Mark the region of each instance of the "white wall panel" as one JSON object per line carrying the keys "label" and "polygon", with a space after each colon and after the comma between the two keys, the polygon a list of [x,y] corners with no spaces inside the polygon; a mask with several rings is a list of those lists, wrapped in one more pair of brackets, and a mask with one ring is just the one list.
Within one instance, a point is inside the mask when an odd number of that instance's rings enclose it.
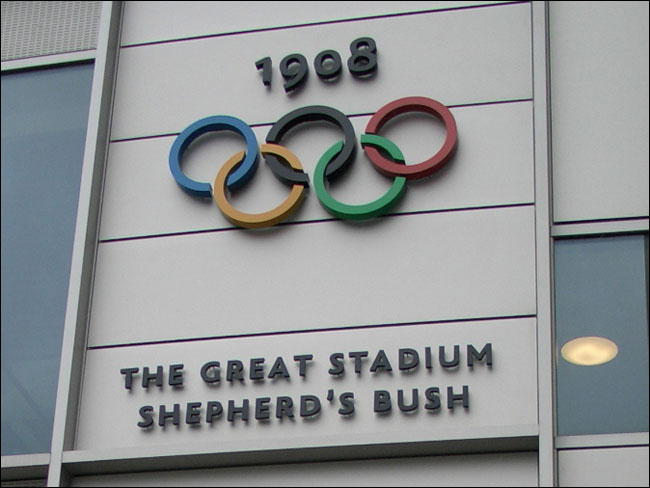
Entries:
{"label": "white wall panel", "polygon": [[554,221],[558,222],[644,216],[648,216],[649,200],[649,36],[649,11],[647,2],[550,2],[550,41],[552,108]]}
{"label": "white wall panel", "polygon": [[[174,343],[89,350],[87,354],[79,421],[75,449],[82,450],[139,447],[151,449],[157,446],[196,447],[205,444],[206,452],[252,451],[266,449],[375,444],[531,436],[537,435],[536,361],[535,318],[372,328]],[[166,371],[162,387],[141,387],[141,376],[136,376],[131,389],[127,390],[120,369],[146,366],[152,369],[183,363],[183,387],[168,387]],[[227,410],[229,400],[240,406],[248,398],[252,409],[247,423],[238,416],[228,423],[225,413],[210,424],[205,422],[207,401],[220,401]],[[268,375],[277,357],[283,357],[290,377],[253,381],[249,379],[249,360],[264,357],[263,374]],[[420,354],[420,367],[408,372],[398,370],[398,348],[413,348]],[[301,418],[298,409],[301,395],[315,395],[320,399],[322,410],[315,418]],[[471,343],[479,352],[488,342],[492,346],[492,367],[482,361],[467,367],[467,345]],[[158,426],[158,405],[172,410],[174,402],[180,404],[180,425]],[[220,383],[209,385],[200,378],[201,367],[209,361],[220,361],[222,371]],[[394,408],[386,416],[373,412],[375,390],[390,391]],[[276,396],[290,396],[296,406],[294,419],[276,419]],[[227,360],[241,360],[244,365],[245,381],[227,382],[225,376]],[[424,390],[434,386],[440,389],[441,408],[434,412],[425,410]],[[446,360],[451,359],[454,345],[460,345],[460,365],[453,368],[441,368],[438,346],[446,346]],[[398,388],[405,391],[405,404],[411,404],[413,388],[418,388],[419,408],[406,414],[397,407]],[[201,423],[194,425],[185,425],[186,402],[201,402]],[[155,423],[150,429],[138,427],[140,407],[150,404],[155,410]],[[330,355],[338,352],[345,354],[345,374],[338,376],[329,374]],[[370,373],[370,367],[380,349],[385,353],[394,371]],[[463,384],[468,387],[469,409],[458,402],[449,410],[447,388],[452,386],[455,394],[462,394]],[[339,415],[339,395],[344,392],[354,393],[354,415]],[[271,398],[269,420],[255,420],[255,398]],[[292,357],[299,354],[313,354],[303,378],[298,375],[298,365]],[[353,351],[368,351],[368,358],[362,361],[360,375],[354,372],[355,361],[347,355]],[[425,369],[425,346],[432,347],[433,368]],[[327,402],[328,390],[333,392],[334,402]],[[190,322],[186,321],[178,326],[186,328]]]}
{"label": "white wall panel", "polygon": [[[121,49],[116,90],[111,140],[177,133],[196,120],[211,115],[232,115],[250,123],[271,123],[292,109],[311,104],[326,104],[349,114],[372,114],[387,102],[406,96],[428,96],[448,105],[531,98],[530,8],[528,4],[508,4],[487,8],[437,12],[418,15],[331,24],[127,48]],[[310,63],[324,49],[336,49],[347,61],[350,41],[363,36],[374,37],[378,46],[378,72],[371,80],[353,79],[345,66],[337,83],[322,83],[312,70],[304,89],[289,96],[285,94],[276,68],[271,89],[265,89],[254,62],[269,55],[277,68],[283,56],[295,52],[303,53]]]}
{"label": "white wall panel", "polygon": [[444,486],[537,486],[537,454],[524,452],[462,456],[426,457],[337,462],[227,468],[222,469],[173,471],[116,475],[78,477],[73,480],[72,486],[283,486],[304,486],[307,482],[311,486],[400,486],[408,479],[408,486],[430,486],[434,484]]}
{"label": "white wall panel", "polygon": [[463,211],[393,217],[358,225],[336,221],[277,227],[261,234],[240,230],[104,243],[99,246],[89,337],[91,346],[194,337],[209,337],[289,330],[306,330],[360,325],[535,314],[534,214],[532,205],[488,210]]}
{"label": "white wall panel", "polygon": [[237,2],[205,1],[171,1],[167,2],[139,1],[126,2],[122,35],[122,46],[176,39],[298,25],[309,23],[318,23],[373,16],[455,8],[461,8],[494,4],[504,2],[459,1],[412,1],[338,2],[324,1],[309,2],[291,1],[275,2],[259,1]]}
{"label": "white wall panel", "polygon": [[649,486],[649,447],[629,447],[627,448],[610,448],[563,450],[558,451],[558,476],[559,486]]}
{"label": "white wall panel", "polygon": [[[409,182],[406,194],[393,212],[406,212],[527,203],[534,202],[533,185],[532,101],[491,105],[463,107],[452,109],[458,127],[459,143],[455,157],[442,171],[425,180]],[[112,143],[109,150],[102,215],[101,239],[109,239],[231,227],[214,203],[187,195],[174,181],[168,166],[169,150],[176,136]],[[433,116],[416,116],[391,123],[381,133],[396,143],[404,153],[408,162],[417,163],[431,156],[442,144],[445,128]],[[200,138],[186,154],[183,166],[189,176],[197,180],[212,182],[222,164],[237,151],[245,148],[243,138],[226,133]],[[393,181],[377,173],[358,146],[358,155],[348,174],[331,185],[331,193],[346,203],[367,203],[381,196]],[[274,207],[285,198],[290,188],[277,181],[262,161],[255,178],[242,190],[231,197],[232,204],[244,211],[263,212]],[[338,129],[311,123],[309,128],[299,129],[282,142],[299,157],[307,173],[312,176],[317,160],[330,145],[341,139]],[[328,219],[332,216],[322,208],[314,191],[310,190],[301,208],[289,221]],[[357,138],[363,133],[370,117],[353,117]],[[269,126],[254,128],[259,143],[264,142]]]}

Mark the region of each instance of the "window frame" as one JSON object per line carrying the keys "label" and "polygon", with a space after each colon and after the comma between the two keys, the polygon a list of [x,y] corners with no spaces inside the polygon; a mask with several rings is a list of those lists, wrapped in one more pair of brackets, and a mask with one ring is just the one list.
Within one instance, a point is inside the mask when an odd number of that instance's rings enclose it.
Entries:
{"label": "window frame", "polygon": [[109,1],[102,3],[99,21],[96,49],[6,61],[1,62],[1,74],[40,68],[49,68],[94,61],[94,65],[78,202],[69,279],[51,444],[49,453],[10,455],[1,456],[2,481],[23,480],[46,477],[48,486],[58,486],[65,482],[67,475],[62,465],[63,451],[73,447],[78,394],[81,386],[81,372],[85,355],[86,328],[98,235],[98,220],[109,135],[111,106],[116,70],[123,2]]}
{"label": "window frame", "polygon": [[[595,221],[576,222],[553,224],[551,228],[552,249],[554,249],[555,241],[560,240],[603,237],[611,237],[631,235],[641,235],[648,239],[650,227],[650,219],[646,217],[631,217],[616,219],[606,219]],[[588,449],[608,447],[626,447],[645,446],[649,444],[650,436],[649,432],[640,432],[563,436],[557,434],[557,399],[555,394],[557,381],[556,375],[557,371],[554,364],[553,369],[553,390],[554,403],[553,407],[555,448],[557,451],[572,449]],[[552,323],[554,350],[555,350],[555,310],[553,306],[553,319]],[[553,296],[555,291],[555,280],[553,276]],[[555,273],[552,267],[551,274]]]}

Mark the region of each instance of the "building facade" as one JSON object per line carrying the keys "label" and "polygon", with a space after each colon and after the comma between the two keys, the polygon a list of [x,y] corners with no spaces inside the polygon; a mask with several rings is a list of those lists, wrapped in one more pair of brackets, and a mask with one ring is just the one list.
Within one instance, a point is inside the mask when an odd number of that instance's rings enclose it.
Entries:
{"label": "building facade", "polygon": [[648,2],[2,2],[2,485],[91,486],[281,484],[571,486],[648,486]]}

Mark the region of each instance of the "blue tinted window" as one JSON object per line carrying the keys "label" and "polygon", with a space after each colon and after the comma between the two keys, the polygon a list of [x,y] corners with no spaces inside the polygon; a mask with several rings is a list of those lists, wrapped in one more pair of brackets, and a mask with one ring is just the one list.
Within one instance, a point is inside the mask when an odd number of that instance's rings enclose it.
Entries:
{"label": "blue tinted window", "polygon": [[75,65],[58,68],[2,75],[1,134],[1,289],[2,439],[1,450],[3,455],[49,452],[54,411],[68,283],[93,69],[92,65]]}
{"label": "blue tinted window", "polygon": [[[555,272],[557,383],[557,435],[603,434],[648,431],[648,340],[647,237],[638,235],[612,237],[558,240],[555,244]],[[613,342],[619,350],[613,360],[592,366],[576,365],[566,360],[561,353],[562,346],[573,339],[588,336],[604,337]]]}

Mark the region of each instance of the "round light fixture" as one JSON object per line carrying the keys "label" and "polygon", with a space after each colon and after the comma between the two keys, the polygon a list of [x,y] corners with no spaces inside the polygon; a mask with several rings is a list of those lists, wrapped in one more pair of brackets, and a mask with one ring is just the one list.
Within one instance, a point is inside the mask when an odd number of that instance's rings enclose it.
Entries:
{"label": "round light fixture", "polygon": [[594,336],[589,336],[585,337],[579,337],[566,342],[561,349],[561,354],[564,359],[569,362],[578,365],[590,366],[603,364],[615,358],[618,353],[618,347],[614,342],[606,338]]}

